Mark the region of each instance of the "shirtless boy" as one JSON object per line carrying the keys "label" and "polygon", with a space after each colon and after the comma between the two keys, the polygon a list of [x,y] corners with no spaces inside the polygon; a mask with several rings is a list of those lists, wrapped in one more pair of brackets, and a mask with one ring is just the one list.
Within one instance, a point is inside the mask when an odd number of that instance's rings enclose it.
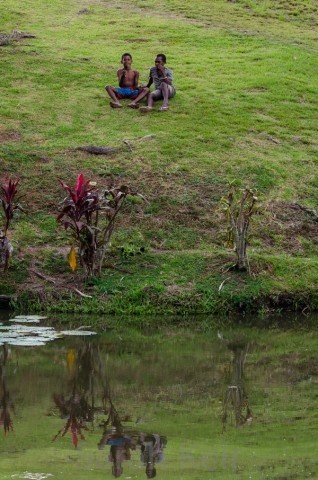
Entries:
{"label": "shirtless boy", "polygon": [[146,96],[149,92],[149,88],[143,87],[138,87],[139,76],[139,72],[131,69],[132,60],[132,56],[128,53],[124,53],[121,58],[121,62],[124,67],[117,71],[117,75],[119,87],[115,87],[107,85],[105,88],[107,92],[111,98],[110,106],[114,108],[122,108],[122,106],[118,99],[125,99],[127,98],[133,100],[128,106],[132,108],[139,108],[139,104],[135,101],[140,100]]}
{"label": "shirtless boy", "polygon": [[166,56],[163,54],[157,54],[155,61],[155,66],[150,69],[149,78],[148,84],[144,87],[148,89],[154,83],[155,90],[147,96],[147,106],[141,107],[140,111],[145,112],[151,111],[153,107],[154,101],[163,100],[162,105],[159,110],[162,111],[167,111],[169,108],[169,98],[175,97],[176,91],[173,85],[173,73],[171,69],[165,67],[166,61]]}

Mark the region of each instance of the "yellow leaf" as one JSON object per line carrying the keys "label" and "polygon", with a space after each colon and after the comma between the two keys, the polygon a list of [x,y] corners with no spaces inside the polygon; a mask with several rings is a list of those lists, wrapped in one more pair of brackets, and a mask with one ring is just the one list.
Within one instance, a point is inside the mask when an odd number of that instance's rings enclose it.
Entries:
{"label": "yellow leaf", "polygon": [[72,245],[68,257],[70,267],[73,272],[75,270],[77,265],[76,258],[76,252],[74,246],[75,245]]}
{"label": "yellow leaf", "polygon": [[75,355],[74,350],[70,350],[67,355],[67,362],[68,368],[70,375],[72,375],[74,370]]}

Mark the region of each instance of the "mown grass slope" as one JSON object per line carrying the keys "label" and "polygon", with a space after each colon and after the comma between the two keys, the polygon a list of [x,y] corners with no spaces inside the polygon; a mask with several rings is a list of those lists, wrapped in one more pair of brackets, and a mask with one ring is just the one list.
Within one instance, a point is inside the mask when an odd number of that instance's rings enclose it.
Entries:
{"label": "mown grass slope", "polygon": [[[19,177],[28,214],[14,224],[11,236],[16,252],[9,275],[0,279],[0,293],[22,292],[28,283],[39,290],[34,299],[40,308],[57,294],[53,283],[32,276],[31,268],[39,268],[43,275],[60,275],[68,285],[80,278],[70,276],[62,247],[69,244],[63,232],[57,228],[52,214],[63,195],[56,179],[74,182],[80,171],[102,186],[112,179],[135,186],[150,201],[147,205],[128,203],[113,242],[112,263],[132,274],[105,269],[103,277],[85,286],[94,299],[79,299],[76,293],[73,301],[53,303],[54,308],[123,312],[207,312],[254,309],[316,306],[317,256],[317,123],[317,7],[314,1],[212,1],[147,0],[100,2],[52,1],[49,6],[35,0],[22,4],[11,0],[6,3],[1,30],[7,34],[15,30],[35,34],[36,38],[13,41],[0,47],[2,78],[0,145],[1,177]],[[154,111],[149,116],[125,107],[119,111],[110,109],[104,85],[115,84],[121,53],[130,51],[143,84],[157,53],[164,52],[175,75],[177,94],[168,113]],[[227,183],[234,180],[257,191],[260,206],[251,223],[249,252],[252,276],[227,272],[227,266],[233,264],[233,253],[224,248],[226,225],[218,213],[219,200],[227,193]],[[92,156],[74,149],[83,145],[123,146],[123,151],[111,157]],[[132,149],[128,150],[123,141],[128,139]],[[134,255],[143,246],[147,253]],[[139,142],[146,135],[156,136]]]}

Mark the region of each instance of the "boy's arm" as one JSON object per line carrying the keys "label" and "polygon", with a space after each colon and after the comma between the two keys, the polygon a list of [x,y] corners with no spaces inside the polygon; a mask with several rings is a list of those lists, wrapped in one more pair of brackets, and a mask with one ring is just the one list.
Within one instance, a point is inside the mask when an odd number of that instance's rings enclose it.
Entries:
{"label": "boy's arm", "polygon": [[123,85],[123,81],[125,77],[125,71],[124,69],[120,69],[117,71],[117,75],[119,86],[120,87],[124,86]]}
{"label": "boy's arm", "polygon": [[172,81],[171,77],[167,76],[165,77],[163,77],[162,80],[164,82],[168,84],[168,85],[172,85]]}
{"label": "boy's arm", "polygon": [[150,68],[149,74],[149,78],[148,82],[146,86],[148,88],[152,85],[153,81],[153,78],[151,73],[152,73],[151,69]]}
{"label": "boy's arm", "polygon": [[145,85],[149,88],[153,83],[153,78],[151,77],[149,77],[149,80],[147,85]]}
{"label": "boy's arm", "polygon": [[137,71],[135,71],[134,84],[134,89],[137,89],[138,88],[139,78],[139,72]]}
{"label": "boy's arm", "polygon": [[153,81],[153,79],[151,75],[149,77],[148,83],[146,85],[142,85],[142,87],[146,87],[148,88],[152,85]]}
{"label": "boy's arm", "polygon": [[162,69],[161,70],[163,75],[162,80],[163,81],[169,85],[172,85],[173,77],[172,71],[164,68]]}

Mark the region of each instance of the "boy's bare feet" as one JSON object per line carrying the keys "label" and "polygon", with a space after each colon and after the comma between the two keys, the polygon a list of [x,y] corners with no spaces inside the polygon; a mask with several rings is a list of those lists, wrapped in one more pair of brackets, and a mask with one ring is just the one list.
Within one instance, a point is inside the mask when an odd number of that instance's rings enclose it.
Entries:
{"label": "boy's bare feet", "polygon": [[114,108],[122,108],[122,105],[118,102],[111,101],[110,104],[111,107]]}
{"label": "boy's bare feet", "polygon": [[135,109],[138,109],[139,108],[139,104],[134,102],[130,102],[132,103],[128,104],[128,107]]}
{"label": "boy's bare feet", "polygon": [[148,106],[144,106],[139,108],[140,112],[146,113],[152,111],[152,107]]}

